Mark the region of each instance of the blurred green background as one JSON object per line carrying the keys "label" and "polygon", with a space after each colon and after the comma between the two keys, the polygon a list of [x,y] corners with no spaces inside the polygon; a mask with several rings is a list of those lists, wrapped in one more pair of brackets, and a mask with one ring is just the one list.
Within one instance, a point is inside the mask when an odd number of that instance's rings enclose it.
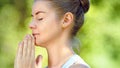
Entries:
{"label": "blurred green background", "polygon": [[[77,36],[81,41],[81,47],[80,54],[83,59],[92,67],[90,68],[120,68],[120,1],[118,0],[91,0],[91,6],[89,12],[86,14],[85,23],[81,30],[78,32]],[[28,29],[28,25],[31,20],[30,13],[31,15],[31,8],[33,1],[34,0],[0,0],[0,68],[13,68],[14,64],[14,60],[17,48],[18,43],[21,41],[26,34],[30,34],[31,32],[29,28]],[[47,55],[45,49],[41,48],[36,48],[36,55],[41,54],[42,54],[44,58],[43,63],[43,67],[47,65]]]}

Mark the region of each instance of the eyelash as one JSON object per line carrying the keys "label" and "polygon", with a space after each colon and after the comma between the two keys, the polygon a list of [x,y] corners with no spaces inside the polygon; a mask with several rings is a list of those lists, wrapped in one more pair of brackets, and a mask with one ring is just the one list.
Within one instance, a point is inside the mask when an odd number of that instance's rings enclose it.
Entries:
{"label": "eyelash", "polygon": [[39,20],[40,21],[44,19],[42,18],[41,18],[37,20]]}

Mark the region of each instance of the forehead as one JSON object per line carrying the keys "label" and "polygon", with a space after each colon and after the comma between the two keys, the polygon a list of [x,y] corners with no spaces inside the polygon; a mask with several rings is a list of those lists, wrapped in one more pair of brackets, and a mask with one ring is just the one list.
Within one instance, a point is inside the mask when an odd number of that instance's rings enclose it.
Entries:
{"label": "forehead", "polygon": [[39,11],[48,12],[52,11],[50,10],[51,8],[49,6],[49,2],[47,1],[35,1],[32,7],[32,14],[34,14]]}

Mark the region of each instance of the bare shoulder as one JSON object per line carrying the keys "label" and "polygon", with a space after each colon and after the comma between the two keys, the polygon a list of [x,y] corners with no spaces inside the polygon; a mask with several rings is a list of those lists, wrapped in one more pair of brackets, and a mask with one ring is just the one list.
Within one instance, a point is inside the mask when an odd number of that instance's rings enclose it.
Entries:
{"label": "bare shoulder", "polygon": [[88,66],[81,64],[73,64],[73,65],[68,68],[90,68]]}

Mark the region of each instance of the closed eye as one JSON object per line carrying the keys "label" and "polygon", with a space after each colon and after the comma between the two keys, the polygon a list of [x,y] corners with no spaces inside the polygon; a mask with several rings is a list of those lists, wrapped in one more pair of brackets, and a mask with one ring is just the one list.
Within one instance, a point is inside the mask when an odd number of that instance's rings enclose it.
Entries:
{"label": "closed eye", "polygon": [[37,19],[40,21],[44,19],[42,18]]}

